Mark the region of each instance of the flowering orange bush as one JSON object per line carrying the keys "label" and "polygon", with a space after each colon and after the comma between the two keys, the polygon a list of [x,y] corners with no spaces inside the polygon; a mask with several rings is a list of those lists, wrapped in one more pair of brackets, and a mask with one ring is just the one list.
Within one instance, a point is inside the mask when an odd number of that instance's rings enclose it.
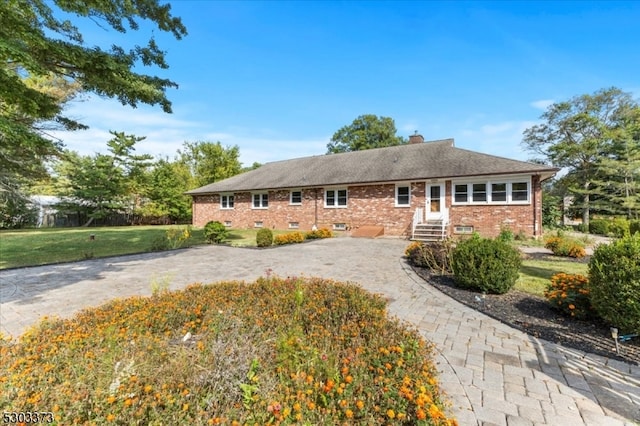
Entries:
{"label": "flowering orange bush", "polygon": [[296,243],[300,243],[304,242],[305,238],[304,234],[296,231],[296,232],[287,233],[276,235],[274,238],[274,245],[282,245]]}
{"label": "flowering orange bush", "polygon": [[211,285],[193,285],[182,291],[116,300],[98,308],[88,309],[67,320],[48,319],[24,334],[18,342],[0,341],[0,405],[7,411],[53,411],[57,424],[190,424],[198,425],[235,424],[356,424],[457,425],[456,421],[447,417],[435,374],[431,347],[416,332],[386,315],[385,300],[354,285],[319,279],[278,278],[270,275],[253,283],[228,282]]}
{"label": "flowering orange bush", "polygon": [[544,294],[553,307],[570,316],[581,319],[593,315],[594,311],[590,303],[588,284],[588,278],[579,274],[575,274],[557,273],[551,277],[551,281]]}
{"label": "flowering orange bush", "polygon": [[577,258],[582,258],[586,256],[586,252],[584,246],[584,244],[574,239],[558,236],[553,236],[545,239],[545,248],[549,249],[555,254],[553,255]]}
{"label": "flowering orange bush", "polygon": [[327,228],[321,228],[316,230],[307,232],[305,235],[305,239],[315,239],[330,238],[334,237],[332,231]]}

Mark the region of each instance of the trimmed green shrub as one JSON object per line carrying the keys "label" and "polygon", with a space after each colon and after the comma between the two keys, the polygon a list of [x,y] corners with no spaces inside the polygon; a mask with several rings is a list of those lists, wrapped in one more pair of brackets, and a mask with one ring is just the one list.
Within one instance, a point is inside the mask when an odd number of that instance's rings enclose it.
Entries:
{"label": "trimmed green shrub", "polygon": [[305,238],[304,234],[296,231],[296,232],[281,234],[275,236],[273,242],[276,245],[283,245],[296,243],[300,243],[304,242]]}
{"label": "trimmed green shrub", "polygon": [[521,264],[521,258],[518,250],[509,244],[499,240],[486,239],[475,236],[471,239],[459,242],[452,255],[452,269],[454,274],[455,282],[461,287],[493,294],[503,294],[510,290],[514,285],[519,276],[519,271]]}
{"label": "trimmed green shrub", "polygon": [[589,223],[589,233],[599,235],[607,235],[609,231],[609,221],[605,219],[592,219]]}
{"label": "trimmed green shrub", "polygon": [[227,238],[228,234],[228,230],[224,224],[218,221],[210,221],[205,225],[203,234],[205,238],[208,243],[214,243],[218,244],[223,242]]}
{"label": "trimmed green shrub", "polygon": [[273,243],[273,234],[271,230],[267,228],[262,228],[260,229],[259,229],[256,235],[256,242],[258,247],[268,247],[272,245]]}
{"label": "trimmed green shrub", "polygon": [[630,235],[632,235],[636,233],[640,233],[640,220],[631,220],[629,224],[629,227]]}
{"label": "trimmed green shrub", "polygon": [[597,246],[589,263],[589,287],[592,305],[600,316],[609,323],[619,329],[621,333],[640,332],[640,233],[632,236],[626,236],[609,244],[602,244]]}
{"label": "trimmed green shrub", "polygon": [[629,221],[625,218],[614,218],[609,224],[609,230],[608,228],[609,233],[618,238],[621,238],[626,235],[630,234],[630,225]]}

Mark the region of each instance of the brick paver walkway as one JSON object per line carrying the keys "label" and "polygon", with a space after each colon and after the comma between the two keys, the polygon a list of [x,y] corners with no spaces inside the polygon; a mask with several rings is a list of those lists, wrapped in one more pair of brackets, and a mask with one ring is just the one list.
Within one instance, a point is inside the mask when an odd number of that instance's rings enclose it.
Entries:
{"label": "brick paver walkway", "polygon": [[281,276],[305,275],[357,282],[367,290],[385,295],[390,299],[389,312],[417,326],[425,338],[435,343],[441,386],[453,402],[452,413],[462,425],[630,425],[640,421],[640,367],[572,350],[529,336],[456,302],[425,283],[400,258],[408,242],[396,239],[370,239],[338,238],[265,250],[239,249],[217,246],[204,246],[183,250],[94,260],[58,265],[0,271],[0,329],[4,334],[18,335],[45,315],[69,316],[85,307],[98,305],[112,298],[150,294],[152,280],[170,279],[172,289],[182,288],[189,283],[238,279],[251,281],[271,270]]}

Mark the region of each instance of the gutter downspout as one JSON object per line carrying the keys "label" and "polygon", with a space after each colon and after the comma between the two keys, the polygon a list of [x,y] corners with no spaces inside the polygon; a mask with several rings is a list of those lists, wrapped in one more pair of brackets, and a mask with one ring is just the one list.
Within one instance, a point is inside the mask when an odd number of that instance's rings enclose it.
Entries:
{"label": "gutter downspout", "polygon": [[314,215],[314,226],[317,227],[318,221],[318,207],[317,203],[318,199],[318,189],[316,188],[314,188],[314,210],[315,208]]}
{"label": "gutter downspout", "polygon": [[535,184],[533,201],[534,217],[533,215],[534,237],[539,237],[538,227],[538,223],[537,219],[538,215],[537,212],[538,198],[537,193],[538,195],[538,187],[539,189],[540,198],[542,195],[542,190],[541,186],[540,175],[534,175],[535,180],[534,183]]}

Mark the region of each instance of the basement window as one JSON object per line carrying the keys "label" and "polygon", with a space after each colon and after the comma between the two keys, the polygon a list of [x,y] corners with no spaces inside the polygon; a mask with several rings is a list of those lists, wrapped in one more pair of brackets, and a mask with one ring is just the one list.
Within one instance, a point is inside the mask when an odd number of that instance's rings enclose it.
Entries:
{"label": "basement window", "polygon": [[232,222],[227,220],[228,221],[224,221],[224,226],[226,227],[230,227],[232,226]]}
{"label": "basement window", "polygon": [[255,221],[254,224],[254,228],[263,228],[263,222],[261,221]]}
{"label": "basement window", "polygon": [[459,225],[454,227],[454,233],[457,234],[471,234],[475,231],[473,226],[463,225]]}
{"label": "basement window", "polygon": [[333,230],[340,231],[345,231],[346,229],[346,224],[344,223],[334,223],[333,226]]}
{"label": "basement window", "polygon": [[288,226],[290,230],[291,229],[299,229],[299,222],[289,222]]}

